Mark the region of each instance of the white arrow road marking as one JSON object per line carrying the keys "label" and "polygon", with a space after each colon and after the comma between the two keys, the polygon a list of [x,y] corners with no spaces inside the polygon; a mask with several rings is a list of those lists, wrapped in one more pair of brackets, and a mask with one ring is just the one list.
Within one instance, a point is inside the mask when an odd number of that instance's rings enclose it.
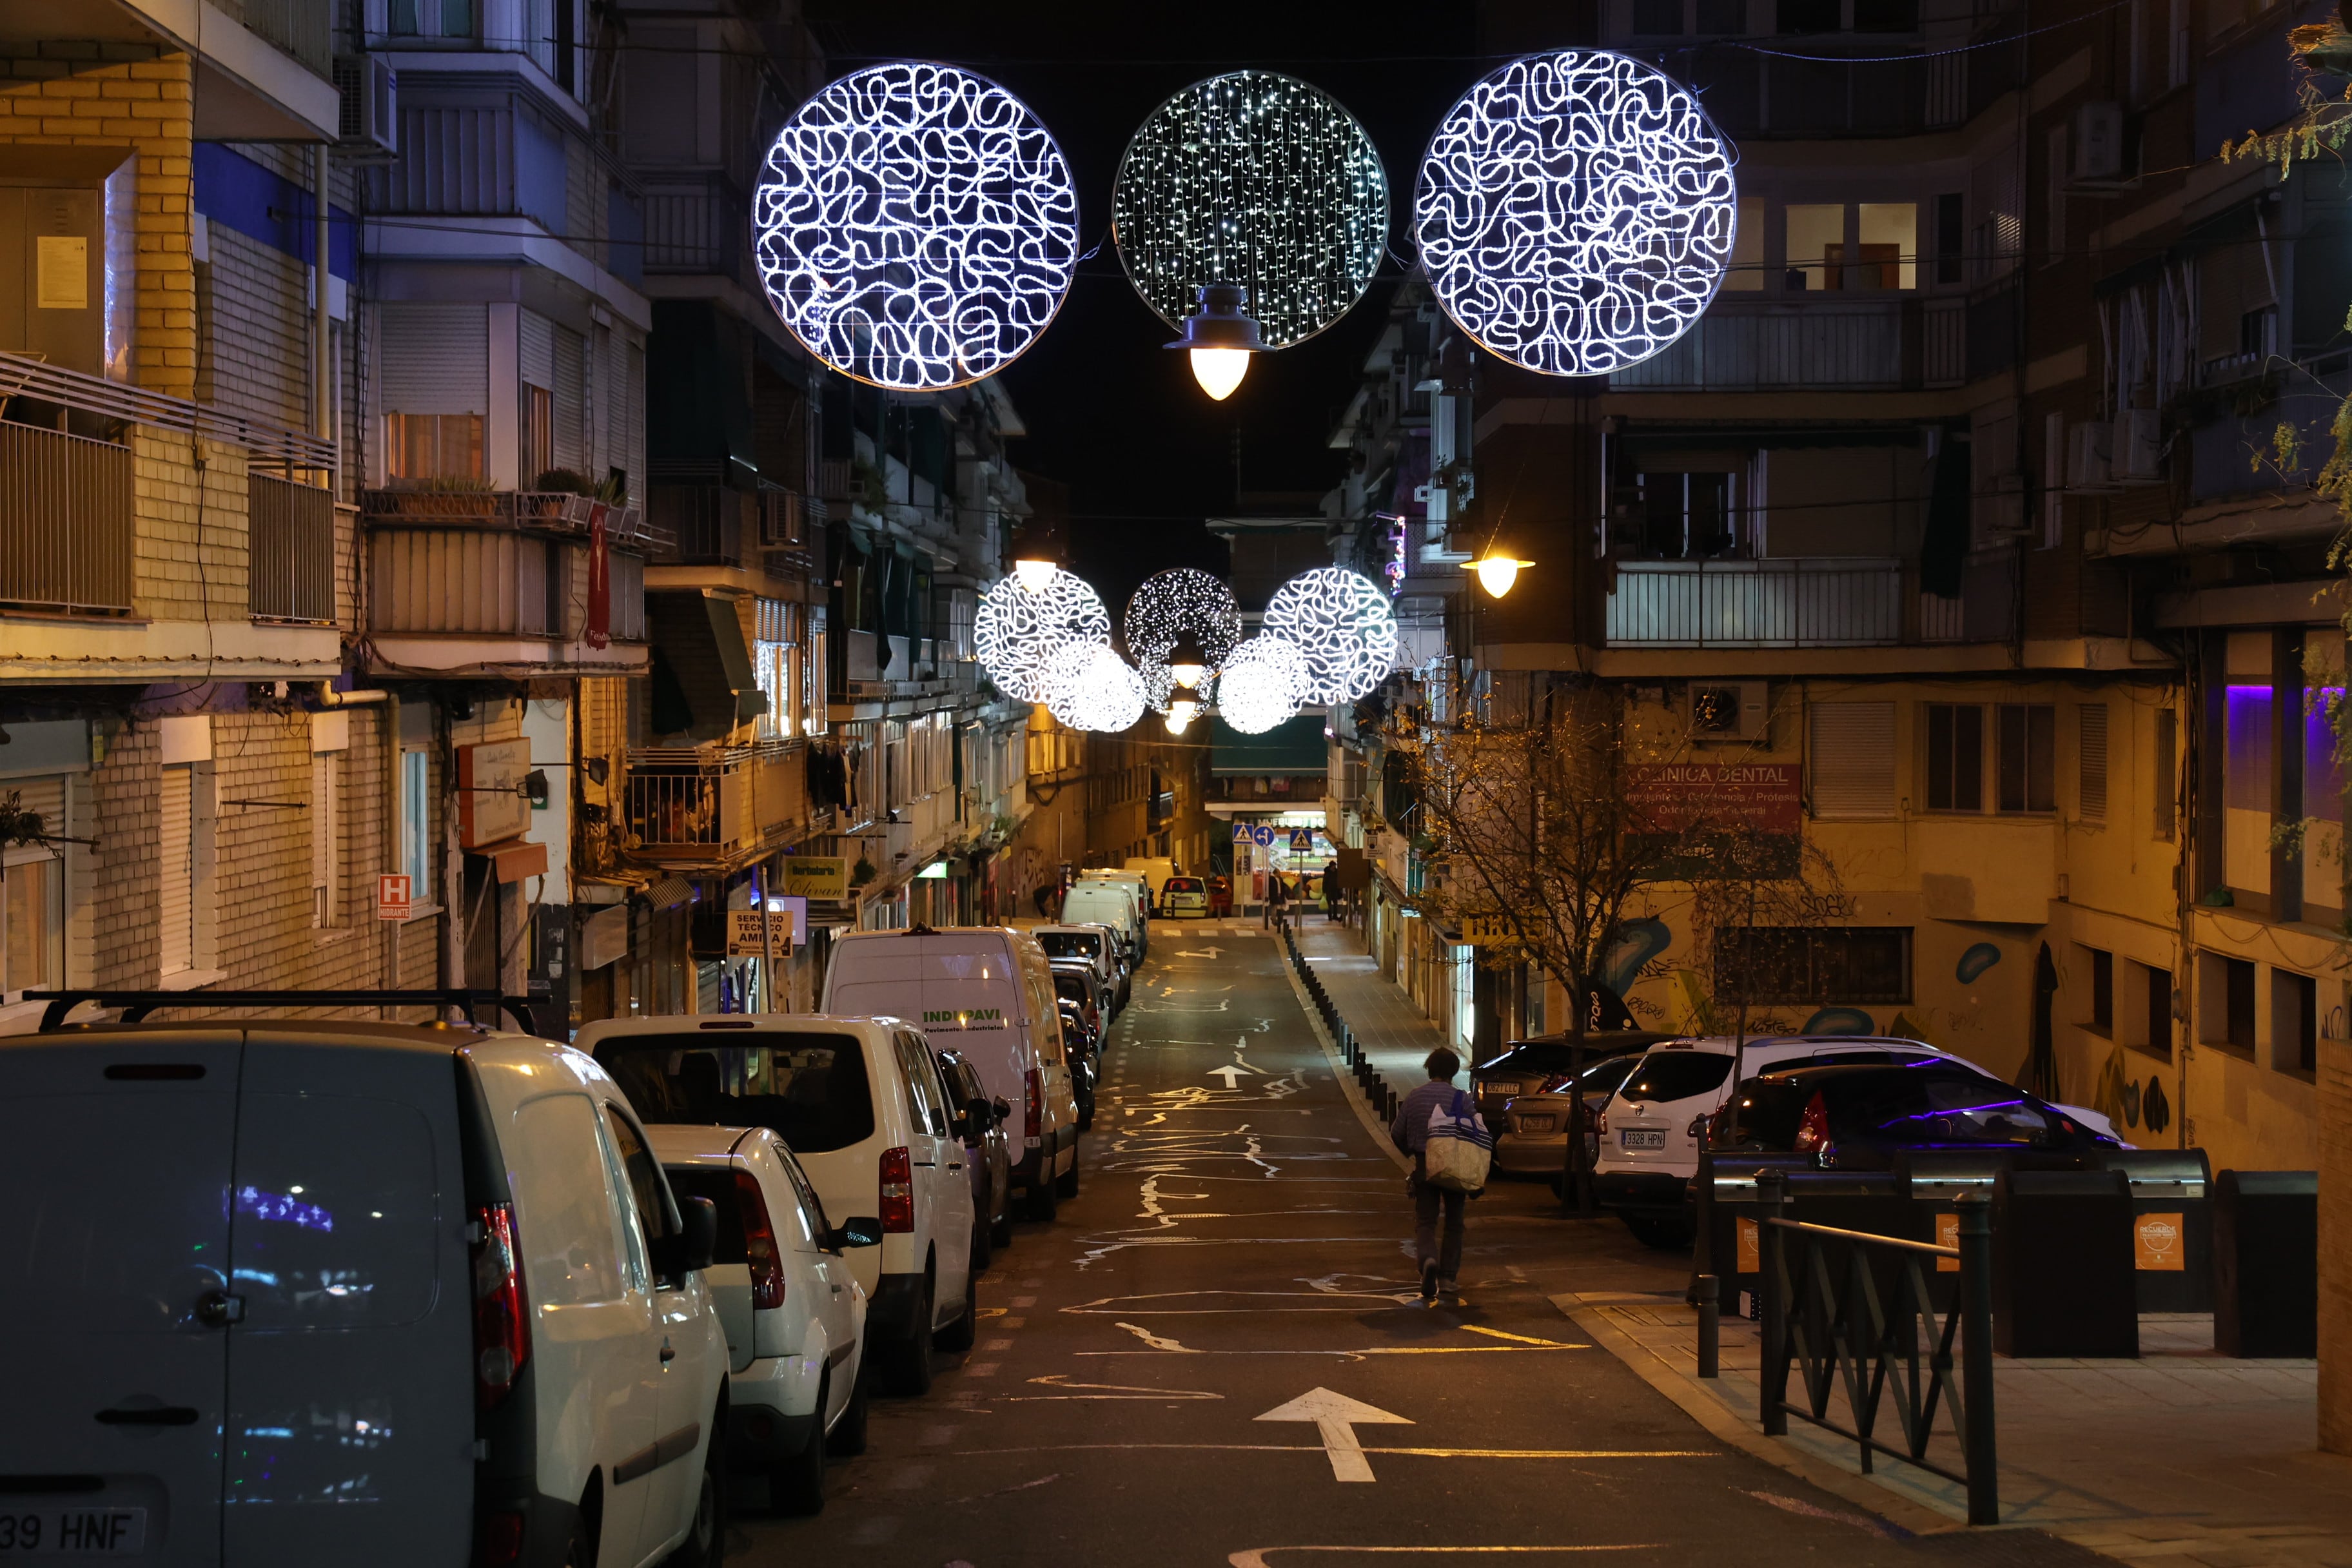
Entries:
{"label": "white arrow road marking", "polygon": [[1221,957],[1223,950],[1213,944],[1202,951],[1179,951],[1173,953],[1173,957],[1215,960]]}
{"label": "white arrow road marking", "polygon": [[1239,1078],[1245,1076],[1259,1076],[1256,1070],[1242,1065],[1227,1064],[1210,1070],[1207,1076],[1223,1079],[1226,1089],[1235,1089]]}
{"label": "white arrow road marking", "polygon": [[1349,1398],[1326,1388],[1318,1387],[1258,1416],[1255,1420],[1316,1424],[1337,1481],[1371,1483],[1377,1479],[1351,1427],[1357,1424],[1413,1424],[1410,1419]]}

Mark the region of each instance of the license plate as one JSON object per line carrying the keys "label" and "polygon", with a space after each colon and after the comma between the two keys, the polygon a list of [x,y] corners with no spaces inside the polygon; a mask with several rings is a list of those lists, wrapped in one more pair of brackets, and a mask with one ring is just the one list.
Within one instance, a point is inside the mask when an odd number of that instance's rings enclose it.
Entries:
{"label": "license plate", "polygon": [[1628,1150],[1644,1149],[1658,1150],[1665,1147],[1665,1133],[1664,1130],[1648,1130],[1628,1129],[1621,1131],[1621,1148]]}
{"label": "license plate", "polygon": [[1557,1119],[1552,1117],[1525,1117],[1520,1119],[1519,1128],[1522,1132],[1532,1135],[1549,1134],[1558,1130]]}
{"label": "license plate", "polygon": [[141,1508],[71,1507],[46,1506],[37,1508],[0,1507],[0,1558],[70,1553],[88,1555],[143,1555],[146,1510]]}

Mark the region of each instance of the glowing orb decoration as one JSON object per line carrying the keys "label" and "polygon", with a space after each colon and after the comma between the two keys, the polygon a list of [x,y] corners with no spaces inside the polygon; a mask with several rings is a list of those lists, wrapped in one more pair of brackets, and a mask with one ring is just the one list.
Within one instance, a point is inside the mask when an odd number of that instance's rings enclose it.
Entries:
{"label": "glowing orb decoration", "polygon": [[1367,577],[1341,567],[1325,567],[1303,573],[1282,584],[1269,601],[1261,634],[1280,637],[1301,652],[1307,670],[1298,699],[1303,703],[1336,704],[1354,701],[1374,690],[1394,668],[1399,632],[1388,592]]}
{"label": "glowing orb decoration", "polygon": [[1158,573],[1140,583],[1124,611],[1123,626],[1129,654],[1139,662],[1164,662],[1186,633],[1192,636],[1209,667],[1222,662],[1240,641],[1243,626],[1231,588],[1216,577],[1196,569],[1180,568]]}
{"label": "glowing orb decoration", "polygon": [[1343,316],[1365,292],[1387,243],[1390,210],[1387,179],[1374,145],[1361,125],[1330,96],[1297,78],[1246,69],[1192,84],[1161,104],[1137,131],[1122,158],[1113,190],[1113,232],[1124,268],[1145,302],[1173,329],[1193,311],[1199,288],[1219,282],[1244,285],[1266,347],[1279,349],[1309,338]]}
{"label": "glowing orb decoration", "polygon": [[1262,733],[1295,716],[1301,706],[1303,684],[1308,679],[1307,659],[1301,649],[1283,637],[1263,633],[1242,643],[1220,672],[1217,684],[1217,709],[1229,727],[1241,733]]}
{"label": "glowing orb decoration", "polygon": [[1690,90],[1647,64],[1606,51],[1564,50],[1516,59],[1475,85],[1444,117],[1424,153],[1416,195],[1414,226],[1422,265],[1444,310],[1468,335],[1497,355],[1542,374],[1589,375],[1625,368],[1660,353],[1687,331],[1715,296],[1733,248],[1737,210],[1732,150]]}
{"label": "glowing orb decoration", "polygon": [[1100,731],[1120,731],[1138,722],[1145,708],[1144,688],[1136,672],[1105,642],[1070,643],[1054,655],[1043,670],[1044,699],[1055,718],[1070,728]]}
{"label": "glowing orb decoration", "polygon": [[1092,586],[1080,577],[1057,568],[1043,591],[1031,589],[1017,576],[1003,577],[982,595],[978,602],[974,630],[977,657],[998,689],[1014,700],[1036,702],[1048,700],[1043,679],[1047,662],[1072,644],[1108,644],[1109,626],[1108,613]]}
{"label": "glowing orb decoration", "polygon": [[961,387],[1004,369],[1042,334],[1067,293],[1080,248],[1075,181],[1059,148],[1028,107],[1000,86],[955,67],[896,62],[855,72],[825,86],[788,119],[768,155],[752,202],[755,260],[772,305],[793,334],[824,363],[856,379],[897,390]]}

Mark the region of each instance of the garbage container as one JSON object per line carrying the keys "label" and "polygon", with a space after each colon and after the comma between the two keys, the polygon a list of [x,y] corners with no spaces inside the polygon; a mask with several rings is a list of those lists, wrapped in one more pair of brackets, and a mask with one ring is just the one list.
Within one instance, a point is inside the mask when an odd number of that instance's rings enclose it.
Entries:
{"label": "garbage container", "polygon": [[2179,1150],[2116,1150],[2104,1156],[2105,1168],[2123,1172],[2128,1181],[2133,1203],[2136,1300],[2139,1312],[2205,1312],[2214,1310],[2210,1186],[2210,1169],[2202,1149]]}
{"label": "garbage container", "polygon": [[[1897,1150],[1891,1162],[1903,1191],[1914,1209],[1918,1237],[1945,1246],[1958,1246],[1958,1200],[1965,1194],[1990,1198],[1999,1174],[2012,1166],[2013,1157],[2005,1150]],[[1959,1275],[1958,1259],[1938,1258],[1925,1271],[1932,1306],[1939,1312],[1949,1311],[1956,1299]]]}
{"label": "garbage container", "polygon": [[2317,1240],[2316,1172],[2244,1172],[2223,1170],[2216,1178],[2212,1240],[2212,1275],[2216,1350],[2233,1357],[2311,1357],[2316,1354]]}
{"label": "garbage container", "polygon": [[1816,1168],[1811,1156],[1725,1152],[1712,1155],[1712,1183],[1705,1180],[1709,1167],[1703,1162],[1702,1179],[1696,1195],[1699,1233],[1706,1249],[1706,1267],[1697,1271],[1713,1273],[1719,1281],[1721,1310],[1726,1314],[1755,1319],[1760,1316],[1760,1243],[1756,1218],[1756,1177],[1768,1169],[1787,1175],[1812,1173]]}
{"label": "garbage container", "polygon": [[1994,1181],[1993,1245],[1994,1347],[2003,1355],[2032,1357],[2137,1357],[2139,1353],[2130,1186],[2123,1171],[2003,1170]]}

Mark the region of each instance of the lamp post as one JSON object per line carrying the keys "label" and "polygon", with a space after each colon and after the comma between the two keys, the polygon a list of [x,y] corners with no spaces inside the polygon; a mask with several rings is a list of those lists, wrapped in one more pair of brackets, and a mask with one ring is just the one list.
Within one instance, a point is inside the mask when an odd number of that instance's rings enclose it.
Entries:
{"label": "lamp post", "polygon": [[1213,400],[1223,401],[1235,390],[1247,373],[1251,356],[1265,350],[1258,322],[1244,311],[1249,291],[1240,285],[1219,282],[1200,288],[1196,310],[1184,323],[1183,336],[1166,347],[1189,351],[1191,366],[1198,383]]}

